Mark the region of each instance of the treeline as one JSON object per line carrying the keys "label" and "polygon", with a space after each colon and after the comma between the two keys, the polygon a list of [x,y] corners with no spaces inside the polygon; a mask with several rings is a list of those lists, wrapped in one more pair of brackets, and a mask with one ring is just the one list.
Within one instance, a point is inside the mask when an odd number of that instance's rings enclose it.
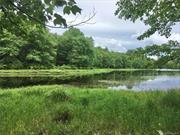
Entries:
{"label": "treeline", "polygon": [[158,45],[155,44],[150,46],[146,46],[145,48],[136,48],[138,49],[128,51],[127,53],[130,53],[131,55],[135,54],[144,55],[149,58],[153,58],[153,67],[156,68],[165,68],[180,69],[180,43],[176,41],[169,41],[169,42],[164,44]]}
{"label": "treeline", "polygon": [[99,47],[94,47],[94,43],[92,38],[90,37],[85,37],[83,33],[78,29],[74,28],[71,28],[62,35],[64,36],[59,36],[57,37],[58,41],[57,48],[56,62],[56,66],[59,66],[68,65],[72,67],[83,68],[93,68],[91,67],[100,68],[149,68],[153,67],[153,61],[143,55],[138,55],[134,54],[132,55],[124,53],[112,52],[108,51],[108,49],[104,49]]}
{"label": "treeline", "polygon": [[[134,50],[130,50],[126,53],[111,52],[106,49],[94,47],[94,40],[90,37],[86,37],[80,30],[75,28],[71,28],[62,35],[62,36],[50,33],[49,31],[44,28],[34,25],[32,28],[32,25],[26,25],[22,28],[26,33],[22,33],[22,31],[13,31],[13,28],[6,29],[2,29],[2,32],[0,34],[0,69],[37,69],[60,68],[58,67],[65,68],[180,68],[179,59],[179,53],[177,48],[179,47],[179,43],[172,41],[162,46],[155,45],[144,48],[139,48]],[[159,60],[154,60],[149,56],[157,56]]]}

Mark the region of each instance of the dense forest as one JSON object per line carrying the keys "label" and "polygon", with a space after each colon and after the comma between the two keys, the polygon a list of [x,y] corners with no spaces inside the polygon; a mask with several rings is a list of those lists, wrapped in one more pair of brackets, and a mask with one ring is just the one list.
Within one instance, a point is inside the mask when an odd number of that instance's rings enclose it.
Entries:
{"label": "dense forest", "polygon": [[24,34],[21,29],[15,30],[14,31],[14,27],[9,27],[6,29],[2,29],[2,33],[0,33],[0,69],[32,69],[65,68],[180,68],[180,63],[177,61],[180,61],[179,52],[179,43],[174,41],[170,41],[169,43],[161,45],[154,45],[127,51],[126,53],[112,52],[105,48],[94,47],[93,37],[86,37],[79,29],[75,28],[71,28],[62,35],[52,34],[46,29],[39,26],[35,25],[34,26],[25,24],[26,25],[22,25]]}

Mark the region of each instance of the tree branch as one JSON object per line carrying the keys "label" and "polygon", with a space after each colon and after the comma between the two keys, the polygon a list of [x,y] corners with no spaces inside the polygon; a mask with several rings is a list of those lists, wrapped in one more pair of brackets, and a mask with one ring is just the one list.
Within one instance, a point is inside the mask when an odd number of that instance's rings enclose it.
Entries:
{"label": "tree branch", "polygon": [[30,15],[17,6],[10,0],[11,1],[9,1],[12,6],[20,12],[24,14],[31,20],[35,21],[40,24],[45,26],[46,27],[53,28],[57,28],[66,29],[72,27],[81,25],[86,24],[93,24],[95,23],[90,23],[88,22],[94,18],[96,14],[95,10],[94,8],[92,15],[91,13],[87,19],[84,19],[80,21],[80,22],[72,24],[74,23],[72,22],[75,22],[78,18],[79,16],[76,17],[73,21],[69,22],[69,26],[67,23],[67,26],[55,26],[46,24],[42,22],[38,19]]}

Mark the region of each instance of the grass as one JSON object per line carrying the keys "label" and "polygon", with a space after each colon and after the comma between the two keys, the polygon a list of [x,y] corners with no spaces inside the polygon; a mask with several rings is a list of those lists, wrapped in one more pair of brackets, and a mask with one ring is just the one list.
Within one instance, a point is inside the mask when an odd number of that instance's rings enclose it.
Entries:
{"label": "grass", "polygon": [[180,90],[173,90],[166,92],[161,91],[145,92],[119,91],[112,91],[104,89],[84,89],[68,86],[52,85],[54,86],[38,86],[22,88],[12,89],[11,90],[5,89],[0,90],[0,135],[157,135],[159,130],[166,134],[180,134]]}
{"label": "grass", "polygon": [[0,77],[38,77],[36,76],[40,77],[44,77],[43,76],[47,77],[47,76],[51,77],[53,76],[65,78],[70,78],[79,76],[90,75],[97,74],[108,73],[114,71],[131,71],[144,70],[142,69],[75,69],[77,70],[73,69],[60,69],[62,70],[56,69],[40,70],[32,70],[26,69],[28,70],[0,70]]}

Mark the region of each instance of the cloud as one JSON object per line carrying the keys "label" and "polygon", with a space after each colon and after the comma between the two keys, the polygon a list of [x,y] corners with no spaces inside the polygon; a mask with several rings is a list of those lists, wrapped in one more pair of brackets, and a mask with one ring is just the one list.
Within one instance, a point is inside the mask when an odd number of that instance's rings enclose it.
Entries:
{"label": "cloud", "polygon": [[[166,43],[170,40],[174,40],[180,42],[180,33],[178,33],[172,32],[171,36],[168,38],[164,37],[166,36],[160,36],[157,32],[151,36],[150,37],[143,40],[145,43],[148,42],[155,44],[161,44]],[[133,35],[132,34],[132,38],[136,38],[140,35],[142,34],[138,33]]]}
{"label": "cloud", "polygon": [[95,47],[109,48],[108,49],[108,50],[118,52],[126,52],[127,50],[122,44],[123,41],[114,39],[112,38],[108,38],[96,37],[95,39],[94,37],[95,43]]}
{"label": "cloud", "polygon": [[[119,19],[116,15],[115,17],[114,13],[117,8],[115,4],[118,0],[76,0],[79,7],[83,9],[79,19],[80,19],[92,12],[94,7],[97,13],[95,17],[96,18],[93,18],[92,22],[96,22],[96,23],[92,25],[86,24],[88,25],[78,26],[78,27],[81,31],[85,33],[86,36],[91,36],[95,40],[95,44],[96,46],[107,47],[108,49],[113,51],[124,52],[129,49],[134,49],[140,47],[144,47],[148,45],[156,44],[160,44],[168,42],[168,40],[176,40],[180,42],[180,22],[179,24],[177,23],[173,28],[171,37],[167,39],[167,38],[161,36],[157,33],[146,39],[141,41],[137,40],[138,35],[139,35],[148,29],[148,26],[144,25],[144,23],[140,21],[135,21],[137,22],[133,23],[127,20]],[[55,33],[61,34],[65,31],[61,29],[51,29],[51,31]],[[67,16],[65,17],[69,20],[73,20],[74,16]],[[60,8],[59,11],[61,10]]]}

